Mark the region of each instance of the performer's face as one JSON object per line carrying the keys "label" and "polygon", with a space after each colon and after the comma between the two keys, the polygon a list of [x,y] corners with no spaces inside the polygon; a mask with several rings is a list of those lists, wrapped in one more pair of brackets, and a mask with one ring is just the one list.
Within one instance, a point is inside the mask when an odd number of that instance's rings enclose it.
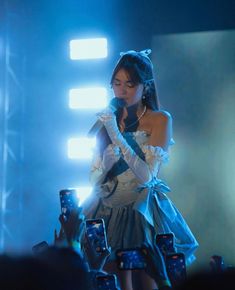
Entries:
{"label": "performer's face", "polygon": [[135,84],[131,81],[129,76],[127,72],[123,69],[120,69],[115,76],[112,85],[115,97],[122,99],[126,102],[127,106],[129,106],[137,103],[142,100],[143,90],[143,84]]}

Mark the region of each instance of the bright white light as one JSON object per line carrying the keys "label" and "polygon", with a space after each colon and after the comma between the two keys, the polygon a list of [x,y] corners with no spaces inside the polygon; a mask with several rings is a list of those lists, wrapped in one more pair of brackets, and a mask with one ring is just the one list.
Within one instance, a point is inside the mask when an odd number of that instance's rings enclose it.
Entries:
{"label": "bright white light", "polygon": [[68,157],[71,159],[91,159],[93,154],[93,148],[95,147],[96,143],[96,138],[88,138],[83,137],[79,138],[72,138],[68,140]]}
{"label": "bright white light", "polygon": [[107,39],[105,38],[95,38],[91,39],[79,39],[71,40],[70,43],[70,58],[73,60],[94,59],[99,58],[103,58],[107,57]]}
{"label": "bright white light", "polygon": [[69,92],[69,107],[72,109],[94,109],[105,108],[107,105],[107,89],[103,87],[94,87],[92,88],[83,88],[71,89]]}
{"label": "bright white light", "polygon": [[92,187],[81,186],[74,188],[76,189],[77,195],[79,199],[79,205],[83,205],[82,204],[85,200],[86,199],[90,196],[91,193],[93,188]]}

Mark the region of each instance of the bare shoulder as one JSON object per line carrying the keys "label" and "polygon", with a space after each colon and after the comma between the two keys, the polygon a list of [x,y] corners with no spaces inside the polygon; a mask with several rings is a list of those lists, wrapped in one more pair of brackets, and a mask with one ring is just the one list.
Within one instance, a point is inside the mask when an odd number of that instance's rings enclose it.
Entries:
{"label": "bare shoulder", "polygon": [[172,121],[172,117],[170,113],[166,111],[162,110],[158,110],[160,111],[150,111],[149,114],[149,119],[150,119],[152,124],[164,124],[171,123]]}
{"label": "bare shoulder", "polygon": [[148,121],[149,130],[150,134],[149,145],[162,147],[165,150],[167,150],[172,136],[172,118],[170,113],[166,111],[160,110],[162,111],[149,111],[148,117],[149,123]]}

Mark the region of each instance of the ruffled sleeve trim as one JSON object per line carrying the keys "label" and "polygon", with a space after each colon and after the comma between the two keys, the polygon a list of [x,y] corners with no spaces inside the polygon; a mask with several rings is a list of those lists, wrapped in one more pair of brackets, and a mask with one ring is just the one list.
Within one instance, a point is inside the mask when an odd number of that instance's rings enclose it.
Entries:
{"label": "ruffled sleeve trim", "polygon": [[169,153],[165,151],[162,147],[159,146],[145,145],[142,148],[143,152],[147,158],[147,156],[155,157],[158,161],[159,161],[163,163],[167,163],[169,160]]}

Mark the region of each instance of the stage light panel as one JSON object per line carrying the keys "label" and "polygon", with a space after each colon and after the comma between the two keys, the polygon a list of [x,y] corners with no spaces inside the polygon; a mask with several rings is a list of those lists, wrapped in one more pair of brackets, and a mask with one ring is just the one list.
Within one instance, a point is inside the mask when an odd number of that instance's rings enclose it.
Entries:
{"label": "stage light panel", "polygon": [[93,188],[89,186],[79,186],[75,188],[77,193],[77,195],[79,199],[79,206],[81,206],[85,200],[89,197],[91,193]]}
{"label": "stage light panel", "polygon": [[68,158],[73,159],[80,159],[82,160],[87,159],[91,159],[93,154],[93,148],[95,147],[96,143],[96,138],[92,138],[80,137],[78,138],[70,138],[68,141]]}
{"label": "stage light panel", "polygon": [[69,107],[72,109],[96,109],[105,108],[107,105],[107,89],[103,87],[93,87],[91,88],[81,88],[71,89],[69,92]]}
{"label": "stage light panel", "polygon": [[91,38],[89,39],[75,39],[70,41],[70,58],[73,60],[82,60],[89,59],[106,58],[107,56],[107,39],[105,38]]}

